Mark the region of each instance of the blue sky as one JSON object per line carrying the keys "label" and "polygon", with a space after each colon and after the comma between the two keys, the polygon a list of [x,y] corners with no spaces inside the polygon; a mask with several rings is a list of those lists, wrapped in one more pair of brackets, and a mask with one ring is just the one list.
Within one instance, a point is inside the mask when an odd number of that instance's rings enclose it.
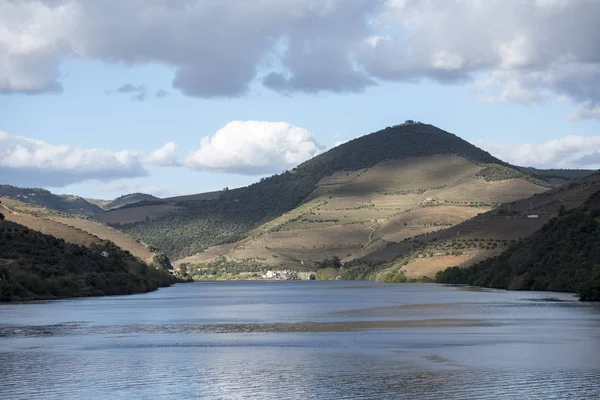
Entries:
{"label": "blue sky", "polygon": [[[154,21],[163,36],[151,40],[152,50],[148,50],[144,30],[118,50],[100,45],[112,31],[78,32],[91,17],[102,18],[98,6],[84,0],[31,1],[28,7],[0,0],[0,7],[12,7],[0,19],[8,27],[3,37],[0,30],[0,133],[0,182],[23,186],[43,186],[57,193],[73,193],[87,197],[110,198],[137,190],[167,196],[241,186],[286,169],[341,142],[411,119],[433,124],[482,147],[509,162],[540,167],[600,167],[599,107],[600,95],[600,66],[587,59],[589,51],[600,51],[597,36],[586,36],[590,46],[568,50],[569,62],[564,61],[565,48],[545,41],[544,25],[553,11],[569,15],[584,36],[586,16],[595,3],[582,1],[577,6],[556,0],[531,0],[529,17],[515,26],[508,22],[515,5],[490,0],[489,10],[465,10],[465,1],[445,1],[446,12],[501,18],[500,12],[506,12],[506,27],[474,39],[470,47],[445,38],[460,27],[460,21],[448,24],[438,37],[413,25],[415,15],[437,21],[436,8],[395,1],[369,2],[353,0],[347,2],[304,0],[294,3],[305,15],[300,22],[266,3],[264,13],[246,21],[251,33],[264,25],[274,32],[291,38],[283,55],[276,55],[260,34],[248,38],[245,31],[202,37],[192,24],[186,28],[168,18]],[[356,41],[399,46],[399,39],[410,41],[401,48],[420,45],[428,54],[393,52],[390,46],[368,55]],[[355,14],[363,13],[386,23],[375,29],[356,28]],[[471,49],[486,48],[493,42],[498,50],[487,58]],[[146,3],[135,0],[122,12],[146,10]],[[207,41],[177,50],[174,40]],[[248,40],[244,49],[231,48],[233,39]],[[278,32],[283,17],[298,23]],[[207,16],[201,2],[197,3],[198,22]],[[108,1],[105,12],[113,12],[119,3]],[[295,42],[300,39],[309,50],[295,50]],[[344,64],[349,54],[362,65]],[[227,0],[220,15],[237,3]],[[390,26],[398,26],[398,37],[390,36]],[[73,47],[63,53],[61,49],[65,40]],[[47,26],[47,37],[40,34],[40,26]],[[66,24],[54,26],[59,18],[65,18]],[[118,48],[119,42],[107,42]]]}

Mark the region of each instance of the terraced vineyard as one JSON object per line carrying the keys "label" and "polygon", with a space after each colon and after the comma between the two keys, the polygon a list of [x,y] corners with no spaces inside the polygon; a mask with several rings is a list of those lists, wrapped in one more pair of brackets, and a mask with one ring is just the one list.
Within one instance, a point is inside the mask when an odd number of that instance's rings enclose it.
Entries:
{"label": "terraced vineyard", "polygon": [[354,171],[340,171],[321,180],[311,195],[299,207],[252,230],[246,239],[219,251],[210,248],[204,253],[179,260],[176,265],[207,262],[221,253],[233,260],[257,260],[272,267],[313,268],[316,262],[336,256],[346,262],[359,259],[378,262],[391,260],[414,247],[405,240],[447,229],[488,211],[500,203],[515,201],[548,190],[527,179],[486,180],[477,175],[486,167],[475,164],[462,157],[450,155],[437,155],[382,162],[371,168]]}

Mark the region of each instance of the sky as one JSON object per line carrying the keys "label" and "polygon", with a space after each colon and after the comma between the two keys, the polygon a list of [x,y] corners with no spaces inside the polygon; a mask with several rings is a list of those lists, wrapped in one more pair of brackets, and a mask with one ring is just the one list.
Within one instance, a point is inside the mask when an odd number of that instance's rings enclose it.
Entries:
{"label": "sky", "polygon": [[600,1],[594,0],[39,0],[0,0],[0,184],[46,188],[54,192],[108,199],[137,191],[167,197],[243,186],[292,167],[343,142],[412,119],[449,131],[513,164],[543,168],[600,168]]}

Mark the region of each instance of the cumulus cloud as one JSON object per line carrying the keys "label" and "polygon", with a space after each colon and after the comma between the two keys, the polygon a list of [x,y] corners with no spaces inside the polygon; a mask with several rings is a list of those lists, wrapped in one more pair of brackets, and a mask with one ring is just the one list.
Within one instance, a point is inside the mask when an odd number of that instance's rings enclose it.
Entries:
{"label": "cumulus cloud", "polygon": [[164,146],[149,153],[144,159],[145,163],[154,165],[163,166],[173,166],[178,165],[175,153],[177,147],[175,143],[171,142],[167,142]]}
{"label": "cumulus cloud", "polygon": [[500,159],[516,165],[525,166],[531,166],[541,168],[587,168],[596,169],[600,168],[600,136],[584,137],[571,135],[563,138],[555,139],[542,143],[512,144],[506,144],[482,142],[476,144]]}
{"label": "cumulus cloud", "polygon": [[596,119],[600,120],[600,106],[598,107],[592,108],[580,107],[576,108],[574,112],[568,118],[572,120],[577,120]]}
{"label": "cumulus cloud", "polygon": [[284,169],[294,166],[318,154],[320,148],[315,139],[308,130],[283,122],[249,121],[234,121],[217,131],[214,136],[202,138],[200,148],[196,151],[189,154],[184,164],[191,168],[237,173],[247,175],[259,175],[280,172]]}
{"label": "cumulus cloud", "polygon": [[[597,0],[529,0],[517,1],[495,0],[296,0],[292,1],[260,0],[251,7],[236,0],[23,0],[0,0],[0,92],[33,92],[60,91],[59,67],[61,60],[74,58],[124,63],[131,65],[157,63],[174,67],[173,86],[187,95],[203,97],[227,97],[244,95],[255,80],[280,92],[357,92],[383,81],[417,81],[424,78],[446,83],[473,83],[483,92],[481,98],[487,101],[507,101],[530,104],[561,96],[590,111],[600,106],[600,44],[597,27],[600,4]],[[596,113],[582,113],[590,118],[598,118]]]}
{"label": "cumulus cloud", "polygon": [[117,179],[142,177],[148,175],[148,171],[144,168],[144,163],[163,165],[170,159],[171,144],[167,144],[163,148],[146,155],[132,150],[114,151],[99,149],[85,149],[62,145],[55,145],[33,139],[11,135],[0,131],[0,177],[2,183],[23,186],[62,187],[70,184],[92,180],[109,181]]}

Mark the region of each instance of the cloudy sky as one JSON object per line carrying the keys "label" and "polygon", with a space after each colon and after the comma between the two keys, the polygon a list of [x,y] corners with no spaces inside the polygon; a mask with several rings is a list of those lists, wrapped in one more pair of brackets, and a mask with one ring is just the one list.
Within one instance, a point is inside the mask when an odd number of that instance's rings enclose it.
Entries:
{"label": "cloudy sky", "polygon": [[0,183],[45,187],[60,193],[74,193],[89,197],[110,198],[137,190],[163,196],[200,192],[249,184],[263,176],[281,172],[338,143],[411,119],[430,123],[465,138],[509,162],[540,167],[600,168],[600,0],[71,0],[0,0]]}

